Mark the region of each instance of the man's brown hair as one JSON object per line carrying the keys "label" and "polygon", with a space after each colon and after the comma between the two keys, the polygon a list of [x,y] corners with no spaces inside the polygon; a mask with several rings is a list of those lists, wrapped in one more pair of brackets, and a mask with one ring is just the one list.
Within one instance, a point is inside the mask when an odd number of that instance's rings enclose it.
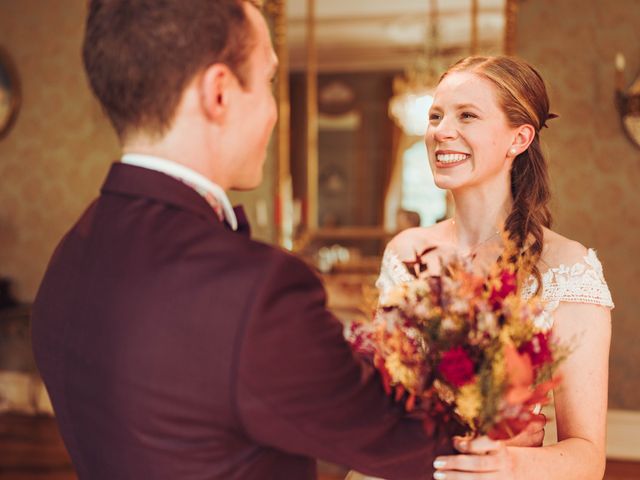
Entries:
{"label": "man's brown hair", "polygon": [[129,132],[138,130],[161,135],[169,128],[184,89],[196,74],[215,63],[224,63],[236,75],[241,85],[245,86],[248,75],[248,57],[254,45],[254,34],[243,7],[245,1],[259,8],[259,1],[248,0],[90,0],[83,46],[83,61],[92,89],[121,139]]}

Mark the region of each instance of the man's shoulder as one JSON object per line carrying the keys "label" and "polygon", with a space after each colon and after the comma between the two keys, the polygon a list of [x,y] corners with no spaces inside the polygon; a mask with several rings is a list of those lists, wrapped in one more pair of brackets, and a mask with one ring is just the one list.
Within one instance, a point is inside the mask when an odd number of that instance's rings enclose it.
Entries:
{"label": "man's shoulder", "polygon": [[256,240],[251,240],[246,246],[247,250],[251,252],[248,257],[251,261],[256,261],[256,266],[268,276],[275,276],[287,278],[295,278],[304,277],[318,279],[317,275],[310,265],[300,258],[291,252],[279,247]]}
{"label": "man's shoulder", "polygon": [[211,239],[212,246],[216,246],[217,256],[222,256],[231,262],[237,265],[239,269],[245,271],[249,270],[260,277],[285,279],[303,277],[317,279],[317,275],[311,266],[293,253],[275,245],[227,231],[218,241]]}

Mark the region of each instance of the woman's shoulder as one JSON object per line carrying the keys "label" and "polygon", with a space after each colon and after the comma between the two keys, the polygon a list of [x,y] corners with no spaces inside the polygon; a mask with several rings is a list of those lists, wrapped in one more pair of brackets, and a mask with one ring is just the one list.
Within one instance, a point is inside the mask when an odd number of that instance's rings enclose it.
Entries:
{"label": "woman's shoulder", "polygon": [[596,304],[610,308],[614,306],[608,286],[604,277],[603,268],[594,250],[545,228],[542,256],[540,262],[543,287],[543,298],[550,302],[549,306],[552,311],[561,302]]}
{"label": "woman's shoulder", "polygon": [[395,235],[387,245],[387,250],[392,252],[402,259],[412,259],[417,254],[432,246],[439,246],[445,243],[447,239],[446,235],[448,219],[427,227],[417,227],[406,229]]}
{"label": "woman's shoulder", "polygon": [[568,238],[560,234],[549,229],[544,228],[544,240],[541,261],[545,268],[554,268],[562,265],[569,266],[579,263],[583,263],[585,258],[588,256],[591,250],[583,245],[579,242]]}

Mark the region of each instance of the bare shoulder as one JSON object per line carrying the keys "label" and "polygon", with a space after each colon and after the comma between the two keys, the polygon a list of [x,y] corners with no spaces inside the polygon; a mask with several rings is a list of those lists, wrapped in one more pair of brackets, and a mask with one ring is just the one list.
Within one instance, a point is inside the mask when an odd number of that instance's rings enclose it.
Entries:
{"label": "bare shoulder", "polygon": [[589,250],[580,243],[563,236],[549,229],[544,228],[544,242],[541,260],[546,267],[551,268],[561,265],[572,265],[583,261]]}
{"label": "bare shoulder", "polygon": [[388,243],[387,248],[395,253],[402,259],[411,259],[415,257],[416,253],[419,253],[430,247],[435,246],[439,247],[445,245],[447,240],[446,234],[448,219],[433,225],[426,227],[418,227],[407,229],[399,233]]}

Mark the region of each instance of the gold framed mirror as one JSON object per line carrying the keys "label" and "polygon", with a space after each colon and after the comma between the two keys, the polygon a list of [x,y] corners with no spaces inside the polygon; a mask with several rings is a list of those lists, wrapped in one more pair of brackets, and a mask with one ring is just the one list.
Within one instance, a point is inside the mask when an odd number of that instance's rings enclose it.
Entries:
{"label": "gold framed mirror", "polygon": [[[399,222],[415,223],[415,211],[406,208],[396,191],[398,178],[405,174],[397,166],[404,161],[404,153],[422,142],[420,135],[408,135],[393,123],[388,114],[389,103],[394,94],[393,82],[417,56],[435,52],[440,73],[455,60],[470,54],[511,54],[515,53],[517,0],[471,0],[448,2],[441,0],[417,0],[399,5],[387,1],[343,2],[335,0],[289,2],[288,13],[291,124],[290,135],[290,165],[294,211],[300,212],[294,220],[295,250],[315,255],[320,248],[338,244],[350,250],[358,246],[360,264],[364,257],[378,256],[386,243],[398,230]],[[438,5],[439,42],[432,51],[433,10]],[[428,169],[425,156],[424,170]]]}

